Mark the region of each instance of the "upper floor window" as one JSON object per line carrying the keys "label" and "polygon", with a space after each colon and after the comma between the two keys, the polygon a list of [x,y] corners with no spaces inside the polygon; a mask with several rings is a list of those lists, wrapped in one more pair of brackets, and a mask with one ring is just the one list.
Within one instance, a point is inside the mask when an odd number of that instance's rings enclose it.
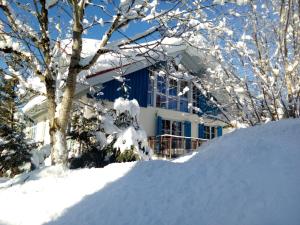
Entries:
{"label": "upper floor window", "polygon": [[156,96],[156,107],[165,108],[166,108],[167,104],[167,102],[166,95],[161,94],[157,93]]}
{"label": "upper floor window", "polygon": [[201,91],[194,85],[190,81],[182,80],[161,74],[152,74],[150,77],[148,87],[148,105],[151,106],[179,111],[184,112],[189,112],[198,113],[200,108],[200,104],[202,104],[200,100],[201,95]]}
{"label": "upper floor window", "polygon": [[164,94],[166,94],[166,80],[165,76],[158,75],[157,78],[157,92]]}
{"label": "upper floor window", "polygon": [[153,96],[154,84],[155,78],[154,76],[150,76],[149,79],[148,86],[148,90],[147,99],[148,105],[153,106]]}
{"label": "upper floor window", "polygon": [[186,81],[181,81],[180,84],[180,111],[185,112],[189,112],[188,105],[188,94],[189,86],[188,88],[189,83]]}
{"label": "upper floor window", "polygon": [[158,75],[156,81],[157,88],[156,99],[156,107],[165,108],[167,108],[167,99],[166,92],[167,88],[166,81],[166,77],[161,75]]}
{"label": "upper floor window", "polygon": [[170,78],[169,81],[169,96],[177,96],[178,94],[177,95],[178,84],[177,80]]}
{"label": "upper floor window", "polygon": [[200,105],[200,101],[201,93],[199,89],[195,86],[193,86],[193,88],[192,95],[193,95],[192,99],[193,113],[197,114],[201,110]]}

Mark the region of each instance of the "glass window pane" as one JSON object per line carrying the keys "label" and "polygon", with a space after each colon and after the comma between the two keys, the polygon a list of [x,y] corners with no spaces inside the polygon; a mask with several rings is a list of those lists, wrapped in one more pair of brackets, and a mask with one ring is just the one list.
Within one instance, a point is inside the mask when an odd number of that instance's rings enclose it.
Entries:
{"label": "glass window pane", "polygon": [[165,108],[166,108],[166,96],[164,95],[157,94],[156,97],[156,107]]}
{"label": "glass window pane", "polygon": [[168,120],[164,120],[162,121],[163,123],[163,134],[170,134],[170,121]]}
{"label": "glass window pane", "polygon": [[177,101],[178,103],[177,98],[169,98],[168,105],[168,109],[178,110],[177,109]]}
{"label": "glass window pane", "polygon": [[[186,81],[181,81],[180,84],[180,92],[183,93],[184,92],[184,88],[188,87],[188,82]],[[186,92],[181,96],[187,98],[188,96],[188,92]]]}
{"label": "glass window pane", "polygon": [[147,102],[148,106],[153,106],[153,95],[154,85],[154,81],[152,76],[151,75],[148,83],[148,91]]}
{"label": "glass window pane", "polygon": [[180,102],[180,111],[183,112],[188,112],[188,103],[187,99],[181,99]]}
{"label": "glass window pane", "polygon": [[165,95],[166,91],[166,82],[165,78],[161,76],[157,76],[157,91],[161,93],[164,93]]}
{"label": "glass window pane", "polygon": [[177,81],[173,79],[170,79],[169,82],[169,95],[173,96],[177,96]]}
{"label": "glass window pane", "polygon": [[215,127],[211,127],[211,138],[215,138],[216,136],[216,131]]}
{"label": "glass window pane", "polygon": [[206,139],[210,139],[210,127],[208,126],[204,126],[204,138]]}

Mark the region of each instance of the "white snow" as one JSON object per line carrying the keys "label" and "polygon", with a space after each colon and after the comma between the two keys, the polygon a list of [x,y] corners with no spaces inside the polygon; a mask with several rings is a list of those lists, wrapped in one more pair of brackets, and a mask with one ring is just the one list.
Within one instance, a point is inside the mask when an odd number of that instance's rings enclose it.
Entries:
{"label": "white snow", "polygon": [[138,103],[136,99],[131,100],[125,99],[121,97],[117,99],[116,99],[114,103],[114,108],[117,112],[118,115],[124,113],[124,112],[128,112],[132,117],[139,117],[140,112],[140,108]]}
{"label": "white snow", "polygon": [[242,129],[225,135],[206,144],[188,161],[180,163],[159,160],[117,164],[112,164],[102,169],[83,169],[70,171],[59,167],[49,167],[21,176],[0,184],[0,224],[26,224],[30,225],[43,224],[53,224],[91,225],[112,224],[149,225],[153,224],[170,225],[196,224],[213,225],[299,225],[300,217],[300,150],[299,146],[300,120],[287,120],[278,122],[273,122],[257,127]]}

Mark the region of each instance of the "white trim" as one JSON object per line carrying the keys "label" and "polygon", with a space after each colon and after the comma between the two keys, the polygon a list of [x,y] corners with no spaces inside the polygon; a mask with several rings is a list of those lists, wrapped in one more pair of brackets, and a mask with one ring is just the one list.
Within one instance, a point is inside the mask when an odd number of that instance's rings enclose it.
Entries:
{"label": "white trim", "polygon": [[153,107],[156,107],[156,102],[157,88],[157,73],[154,72],[153,77],[154,75],[153,88],[152,92],[153,102]]}
{"label": "white trim", "polygon": [[170,134],[161,134],[163,135],[158,135],[155,137],[162,137],[167,136],[181,138],[190,139],[194,139],[206,141],[210,139],[199,138],[195,137],[179,136]]}

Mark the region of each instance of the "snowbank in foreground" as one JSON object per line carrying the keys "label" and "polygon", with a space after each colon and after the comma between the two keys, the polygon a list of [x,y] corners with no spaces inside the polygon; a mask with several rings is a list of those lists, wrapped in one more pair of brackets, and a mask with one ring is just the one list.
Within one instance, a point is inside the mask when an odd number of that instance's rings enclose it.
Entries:
{"label": "snowbank in foreground", "polygon": [[57,167],[50,167],[34,173],[24,184],[16,184],[8,188],[4,187],[13,182],[0,183],[0,224],[24,224],[33,225],[37,224],[108,225],[124,224],[135,225],[190,225],[194,224],[213,225],[300,225],[300,120],[287,120],[258,127],[240,130],[216,139],[202,148],[200,152],[186,162],[176,163],[165,161],[154,161],[135,163],[113,164],[101,169],[85,169],[74,171],[66,171]]}

